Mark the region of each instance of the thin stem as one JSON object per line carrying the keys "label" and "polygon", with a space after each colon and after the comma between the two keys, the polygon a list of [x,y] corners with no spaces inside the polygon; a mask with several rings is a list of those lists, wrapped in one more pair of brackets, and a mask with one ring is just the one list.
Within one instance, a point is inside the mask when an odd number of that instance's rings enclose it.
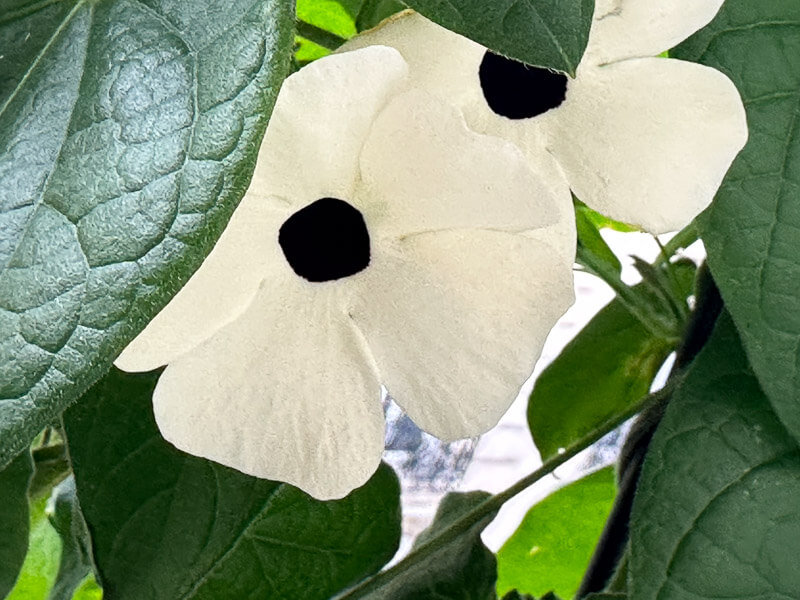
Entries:
{"label": "thin stem", "polygon": [[539,468],[502,492],[488,498],[412,551],[407,557],[389,569],[370,578],[340,596],[340,600],[354,600],[379,591],[397,577],[429,559],[437,552],[448,546],[451,542],[472,529],[477,523],[493,515],[510,499],[551,473],[560,466],[640,412],[661,401],[659,393],[647,397],[621,414],[607,421],[571,445],[562,453],[549,459]]}
{"label": "thin stem", "polygon": [[335,50],[348,40],[319,27],[298,19],[296,22],[296,34],[309,40],[329,50]]}
{"label": "thin stem", "polygon": [[616,293],[619,299],[633,316],[652,334],[657,338],[677,343],[678,338],[674,331],[667,325],[647,314],[640,299],[632,288],[624,283],[616,272],[600,261],[595,260],[592,253],[584,251],[581,245],[578,245],[578,260],[587,270],[607,283]]}
{"label": "thin stem", "polygon": [[686,248],[699,239],[699,232],[693,222],[680,231],[664,245],[658,259],[659,262],[664,263],[669,262],[670,259],[679,249]]}

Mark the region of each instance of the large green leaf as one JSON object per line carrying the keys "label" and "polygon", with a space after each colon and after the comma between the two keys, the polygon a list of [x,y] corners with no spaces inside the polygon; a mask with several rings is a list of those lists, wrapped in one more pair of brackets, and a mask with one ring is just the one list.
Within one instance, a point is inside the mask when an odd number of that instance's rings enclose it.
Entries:
{"label": "large green leaf", "polygon": [[152,414],[151,396],[158,374],[128,375],[113,369],[82,400],[64,413],[64,422],[80,503],[92,538],[93,554],[105,595],[116,600],[156,600],[236,598],[283,598],[324,599],[380,569],[394,555],[400,536],[399,484],[391,469],[383,465],[370,481],[341,501],[319,502],[289,485],[250,477],[212,462],[184,454],[162,440]]}
{"label": "large green leaf", "polygon": [[289,0],[65,0],[58,2],[0,0],[0,249],[0,466],[5,465],[53,418],[107,370],[113,358],[190,276],[214,243],[249,182],[259,144],[279,86],[286,72],[292,43],[293,3]]}
{"label": "large green leaf", "polygon": [[449,29],[465,36],[499,53],[532,65],[555,69],[574,75],[587,44],[594,8],[594,0],[497,0],[490,2],[483,0],[404,0],[406,4],[432,20]]}
{"label": "large green leaf", "polygon": [[536,382],[528,403],[528,422],[536,445],[543,459],[556,455],[560,448],[565,448],[614,416],[623,412],[647,394],[656,373],[672,348],[670,342],[656,337],[641,324],[618,299],[614,299],[567,345],[555,361],[544,370]]}
{"label": "large green leaf", "polygon": [[565,598],[572,598],[577,591],[612,506],[616,492],[614,469],[607,467],[564,487],[530,509],[519,527],[498,552],[498,574],[497,591],[502,594],[513,588],[538,597],[552,591]]}
{"label": "large green leaf", "polygon": [[12,588],[18,576],[27,552],[29,529],[29,513],[27,492],[33,469],[30,453],[25,451],[0,472],[0,533],[0,598],[4,598]]}
{"label": "large green leaf", "polygon": [[731,319],[723,314],[712,337],[671,400],[646,456],[633,507],[629,580],[630,597],[640,600],[680,600],[712,598],[788,600],[797,598],[800,587],[800,449],[778,421],[749,367]]}
{"label": "large green leaf", "polygon": [[783,0],[728,0],[713,23],[673,51],[670,56],[701,62],[725,72],[738,86],[747,109],[750,141],[732,167],[712,207],[699,222],[711,269],[727,306],[741,332],[752,365],[782,422],[800,440],[800,2]]}
{"label": "large green leaf", "polygon": [[[425,599],[448,600],[495,600],[495,584],[497,576],[496,556],[481,542],[480,533],[496,515],[492,515],[480,521],[454,542],[443,546],[427,560],[416,564],[401,574],[388,581],[386,585],[366,596],[370,600],[418,600]],[[424,544],[457,519],[491,496],[485,492],[449,493],[442,499],[432,525],[422,532],[415,543],[415,547]]]}

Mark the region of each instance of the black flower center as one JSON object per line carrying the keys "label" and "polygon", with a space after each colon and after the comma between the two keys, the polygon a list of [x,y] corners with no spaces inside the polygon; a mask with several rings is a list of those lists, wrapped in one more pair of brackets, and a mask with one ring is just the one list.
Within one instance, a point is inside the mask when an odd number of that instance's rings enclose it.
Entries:
{"label": "black flower center", "polygon": [[524,119],[537,116],[561,105],[565,98],[568,80],[566,75],[541,68],[532,66],[486,51],[479,69],[480,82],[484,97],[489,106],[496,114],[512,119]]}
{"label": "black flower center", "polygon": [[339,199],[326,197],[318,200],[299,210],[287,219],[280,228],[278,241],[288,262],[296,274],[312,282],[321,282],[339,279],[358,273],[367,267],[370,261],[370,239],[362,213],[348,203]]}

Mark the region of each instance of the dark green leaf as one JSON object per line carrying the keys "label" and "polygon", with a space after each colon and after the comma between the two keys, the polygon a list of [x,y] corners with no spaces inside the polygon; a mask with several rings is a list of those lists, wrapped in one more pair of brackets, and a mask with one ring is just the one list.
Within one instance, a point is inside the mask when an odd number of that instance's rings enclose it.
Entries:
{"label": "dark green leaf", "polygon": [[0,534],[0,598],[5,597],[13,587],[24,561],[28,546],[29,524],[29,512],[27,492],[33,469],[30,453],[25,450],[4,469],[0,473]]}
{"label": "dark green leaf", "polygon": [[127,375],[114,369],[63,415],[80,503],[92,537],[93,555],[105,593],[116,600],[157,600],[231,598],[283,598],[324,599],[380,569],[394,555],[400,536],[399,484],[391,469],[383,465],[368,483],[340,501],[318,502],[289,485],[253,478],[206,460],[184,454],[165,442],[158,432],[152,412],[151,397],[158,374]]}
{"label": "dark green leaf", "polygon": [[594,317],[590,323],[567,345],[555,361],[544,370],[536,382],[528,404],[528,422],[536,445],[545,460],[613,417],[623,412],[648,393],[654,376],[672,349],[670,342],[653,336],[625,307],[618,299],[614,299]]}
{"label": "dark green leaf", "polygon": [[[372,600],[414,600],[433,598],[440,600],[494,600],[497,574],[495,555],[482,544],[480,533],[496,515],[492,515],[479,522],[453,543],[443,547],[427,560],[417,564],[391,580],[388,585],[364,597]],[[441,501],[432,525],[420,534],[414,547],[423,544],[453,522],[489,497],[484,491],[464,493],[449,493]]]}
{"label": "dark green leaf", "polygon": [[728,0],[713,23],[671,52],[671,56],[700,62],[723,71],[737,84],[746,105],[750,134],[749,142],[732,167],[712,207],[698,223],[707,249],[709,263],[724,299],[738,327],[755,372],[783,423],[800,440],[800,2],[781,0]]}
{"label": "dark green leaf", "polygon": [[532,65],[555,69],[574,76],[587,43],[594,9],[594,0],[497,0],[490,2],[483,0],[405,0],[406,4],[440,25],[465,36],[501,54]]}
{"label": "dark green leaf", "polygon": [[614,593],[600,592],[587,595],[584,600],[627,600],[627,595],[623,593]]}
{"label": "dark green leaf", "polygon": [[0,463],[5,466],[36,434],[108,369],[113,358],[188,278],[213,245],[249,182],[260,140],[280,84],[287,69],[292,42],[293,4],[290,0],[186,0],[109,0],[102,2],[65,0],[58,2],[6,2],[0,16],[0,242]]}
{"label": "dark green leaf", "polygon": [[629,589],[631,597],[640,600],[685,600],[689,598],[708,598],[789,600],[796,598],[800,585],[800,501],[800,450],[778,421],[749,366],[731,319],[723,313],[715,331],[675,394],[653,439],[642,471],[633,508]]}
{"label": "dark green leaf", "polygon": [[92,564],[89,534],[77,499],[74,476],[69,476],[54,489],[48,505],[48,515],[52,525],[60,536],[62,544],[59,568],[54,585],[47,600],[70,600],[76,590],[84,579],[92,571]]}
{"label": "dark green leaf", "polygon": [[551,590],[566,598],[571,598],[575,595],[612,506],[616,492],[614,469],[607,467],[559,490],[530,509],[517,530],[498,552],[498,580],[497,589],[501,593],[514,588],[538,597]]}
{"label": "dark green leaf", "polygon": [[356,26],[359,32],[369,29],[376,26],[383,20],[407,8],[406,5],[398,0],[365,0],[356,19]]}

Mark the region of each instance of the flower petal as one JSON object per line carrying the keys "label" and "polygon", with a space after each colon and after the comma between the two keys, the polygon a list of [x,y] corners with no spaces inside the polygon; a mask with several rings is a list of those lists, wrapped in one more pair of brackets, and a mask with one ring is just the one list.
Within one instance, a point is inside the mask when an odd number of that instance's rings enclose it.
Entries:
{"label": "flower petal", "polygon": [[571,84],[567,100],[550,123],[549,148],[564,171],[575,194],[594,209],[617,220],[637,225],[655,234],[682,228],[709,205],[731,163],[747,140],[747,124],[742,101],[733,83],[722,73],[704,66],[672,59],[647,58],[630,60],[586,71]]}
{"label": "flower petal", "polygon": [[366,339],[387,390],[421,428],[444,440],[475,436],[491,428],[511,404],[533,369],[549,330],[574,300],[572,264],[549,246],[525,236],[496,231],[464,230],[421,234],[377,248],[374,267],[363,283],[369,294],[357,299],[349,312]]}
{"label": "flower petal", "polygon": [[362,152],[361,171],[363,186],[357,191],[354,201],[362,206],[369,224],[380,238],[402,236],[423,232],[460,228],[474,228],[519,231],[547,226],[556,222],[559,203],[570,202],[566,185],[553,189],[533,171],[519,149],[510,142],[470,131],[458,111],[428,94],[416,91],[397,96],[378,117]]}
{"label": "flower petal", "polygon": [[596,0],[594,18],[586,51],[581,65],[598,65],[633,57],[653,57],[673,47],[710,22],[718,12],[725,0],[672,0],[666,1],[644,0]]}
{"label": "flower petal", "polygon": [[347,52],[377,45],[387,46],[398,50],[409,66],[408,87],[427,91],[459,108],[477,101],[483,102],[478,73],[486,48],[429,20],[416,12],[406,10],[389,18],[377,26],[354,37],[340,47],[336,52]]}
{"label": "flower petal", "polygon": [[277,232],[286,215],[286,209],[277,208],[266,200],[248,193],[243,198],[214,248],[188,282],[125,349],[114,363],[117,368],[130,372],[148,371],[164,365],[199,344],[243,312],[253,299],[262,281],[269,279],[271,273],[280,268],[287,268],[277,241]]}
{"label": "flower petal", "polygon": [[350,53],[331,55],[311,63],[286,79],[280,92],[262,144],[250,189],[259,193],[279,196],[294,206],[302,206],[325,196],[346,200],[351,196],[358,171],[358,157],[375,116],[405,81],[407,65],[398,52],[387,47],[372,47]]}
{"label": "flower petal", "polygon": [[385,438],[379,381],[363,353],[363,342],[341,306],[341,287],[306,283],[296,277],[264,284],[250,307],[238,318],[200,346],[171,363],[160,378],[153,397],[156,420],[163,436],[181,450],[216,461],[251,475],[292,483],[318,499],[340,498],[368,480],[380,462]]}

